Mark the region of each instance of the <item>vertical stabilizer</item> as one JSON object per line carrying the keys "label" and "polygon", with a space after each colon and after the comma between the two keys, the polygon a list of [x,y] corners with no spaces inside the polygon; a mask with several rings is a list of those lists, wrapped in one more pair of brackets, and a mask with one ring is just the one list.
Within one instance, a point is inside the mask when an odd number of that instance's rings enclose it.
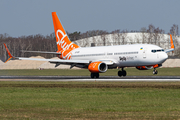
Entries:
{"label": "vertical stabilizer", "polygon": [[68,37],[59,19],[58,18],[57,14],[55,13],[57,12],[52,12],[52,16],[54,28],[54,30],[56,38],[58,52],[62,52],[60,53],[67,51],[67,50],[70,51],[76,48],[79,48],[79,46],[71,42]]}

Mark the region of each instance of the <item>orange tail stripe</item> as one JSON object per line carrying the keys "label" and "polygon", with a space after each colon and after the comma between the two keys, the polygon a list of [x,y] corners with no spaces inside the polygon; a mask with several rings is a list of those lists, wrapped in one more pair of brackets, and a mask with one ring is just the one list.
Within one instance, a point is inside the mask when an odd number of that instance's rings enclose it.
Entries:
{"label": "orange tail stripe", "polygon": [[4,45],[9,56],[12,57],[13,57],[9,51],[5,43],[4,44]]}
{"label": "orange tail stripe", "polygon": [[5,63],[9,61],[12,57],[10,57]]}
{"label": "orange tail stripe", "polygon": [[174,45],[171,33],[170,35],[171,47],[171,48],[175,48]]}

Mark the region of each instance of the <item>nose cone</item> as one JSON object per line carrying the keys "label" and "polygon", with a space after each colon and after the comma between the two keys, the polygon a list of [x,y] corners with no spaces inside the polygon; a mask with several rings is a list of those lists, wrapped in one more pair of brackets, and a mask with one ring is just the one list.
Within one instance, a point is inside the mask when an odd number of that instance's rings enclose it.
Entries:
{"label": "nose cone", "polygon": [[163,52],[165,53],[160,54],[160,58],[163,64],[164,60],[165,62],[168,57],[167,53]]}
{"label": "nose cone", "polygon": [[168,57],[167,53],[164,53],[163,56],[164,59],[166,60]]}

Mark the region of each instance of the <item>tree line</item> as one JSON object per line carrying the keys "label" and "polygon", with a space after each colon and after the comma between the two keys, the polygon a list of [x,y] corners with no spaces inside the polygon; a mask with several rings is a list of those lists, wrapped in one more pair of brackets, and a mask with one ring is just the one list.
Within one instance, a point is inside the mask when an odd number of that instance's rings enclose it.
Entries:
{"label": "tree line", "polygon": [[[8,59],[8,55],[3,45],[3,43],[6,43],[11,53],[15,56],[28,57],[40,55],[46,58],[56,57],[54,55],[50,54],[26,53],[21,52],[21,50],[34,51],[48,51],[53,52],[57,50],[57,48],[55,40],[55,34],[53,33],[49,34],[51,35],[44,36],[39,34],[35,35],[24,36],[18,37],[12,37],[6,33],[2,34],[0,34],[0,58],[3,62],[4,61]],[[132,31],[124,30],[120,30],[120,29],[112,31],[113,32],[108,32],[104,30],[92,30],[82,33],[77,31],[72,33],[67,32],[68,35],[71,41],[75,42],[80,39],[86,39],[90,37],[99,36],[101,37],[102,41],[102,43],[97,43],[97,46],[101,44],[102,45],[107,45],[106,35],[110,34],[114,35],[113,40],[115,42],[114,45],[128,44],[127,43],[126,41],[127,33],[131,33],[133,32],[137,33],[138,32],[143,34],[141,35],[145,35],[142,38],[143,43],[148,43],[157,44],[157,45],[161,42],[157,41],[159,40],[161,36],[160,35],[165,33],[166,32],[158,27],[157,28],[151,24],[146,28],[144,27],[139,30],[141,31],[136,31],[130,30]],[[171,34],[174,36],[175,36],[179,35],[178,30],[178,25],[176,25],[174,24],[171,28],[169,32]],[[148,37],[144,34],[147,33],[148,33]],[[97,42],[95,41],[97,40],[93,40],[93,43]]]}

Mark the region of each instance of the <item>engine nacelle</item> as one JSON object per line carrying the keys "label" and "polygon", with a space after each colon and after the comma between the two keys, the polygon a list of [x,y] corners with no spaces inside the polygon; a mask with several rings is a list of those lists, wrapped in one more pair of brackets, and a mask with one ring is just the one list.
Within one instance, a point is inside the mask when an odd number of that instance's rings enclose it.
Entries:
{"label": "engine nacelle", "polygon": [[89,64],[88,68],[91,73],[100,73],[108,71],[107,70],[107,65],[104,63],[100,61],[96,62],[93,62]]}
{"label": "engine nacelle", "polygon": [[148,70],[153,68],[153,66],[137,66],[136,68],[139,70]]}
{"label": "engine nacelle", "polygon": [[162,66],[162,64],[154,64],[156,65],[146,66],[137,66],[136,68],[139,70],[148,70],[153,68],[157,68]]}

